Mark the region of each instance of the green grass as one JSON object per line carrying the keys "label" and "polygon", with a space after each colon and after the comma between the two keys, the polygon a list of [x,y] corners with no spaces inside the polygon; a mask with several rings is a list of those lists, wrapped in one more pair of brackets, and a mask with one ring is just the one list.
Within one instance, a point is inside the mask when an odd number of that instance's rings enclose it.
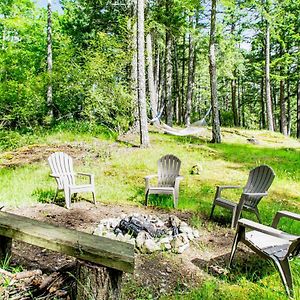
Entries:
{"label": "green grass", "polygon": [[[82,160],[75,160],[75,170],[87,171],[95,174],[97,200],[104,203],[128,204],[142,206],[144,201],[144,176],[157,172],[157,160],[163,155],[171,153],[183,160],[181,173],[184,177],[180,189],[179,210],[192,212],[191,224],[196,227],[206,226],[208,230],[214,230],[216,223],[204,221],[209,215],[216,184],[244,185],[250,169],[260,164],[268,164],[275,170],[276,177],[267,197],[259,204],[263,223],[270,224],[276,211],[282,208],[300,213],[300,153],[295,140],[284,138],[280,135],[251,131],[250,135],[256,134],[264,142],[259,145],[248,145],[243,137],[225,136],[224,143],[217,145],[208,143],[206,139],[178,137],[151,133],[151,148],[142,149],[122,143],[116,143],[116,135],[105,127],[78,123],[62,123],[49,130],[41,129],[30,132],[9,132],[7,137],[0,142],[0,149],[17,150],[18,147],[30,144],[42,144],[84,143],[89,144],[93,151],[88,151]],[[239,262],[230,275],[217,278],[209,274],[202,287],[185,293],[174,292],[174,295],[164,299],[286,299],[278,274],[271,265],[264,269],[258,276],[255,270],[263,270],[258,264],[253,264],[253,269],[246,269]],[[56,186],[54,180],[49,177],[49,170],[46,160],[12,168],[0,168],[1,187],[0,192],[0,202],[13,206],[26,206],[38,202],[47,203],[53,198]],[[168,196],[160,196],[150,195],[150,204],[172,210],[172,198]],[[296,299],[300,299],[300,263],[298,258],[291,263],[294,275]],[[132,283],[126,287],[129,291],[134,289],[138,299],[151,299],[152,291],[145,287],[139,288]],[[225,227],[229,225],[231,217],[229,212],[218,207],[215,212],[215,221],[220,222],[226,221]],[[280,222],[281,228],[300,235],[300,225],[285,219]],[[239,191],[229,190],[226,197],[238,200]],[[191,175],[191,169],[195,164],[200,171],[200,175]],[[246,213],[246,217],[255,220],[254,214]],[[91,195],[81,195],[91,200]],[[63,200],[62,195],[59,200]]]}

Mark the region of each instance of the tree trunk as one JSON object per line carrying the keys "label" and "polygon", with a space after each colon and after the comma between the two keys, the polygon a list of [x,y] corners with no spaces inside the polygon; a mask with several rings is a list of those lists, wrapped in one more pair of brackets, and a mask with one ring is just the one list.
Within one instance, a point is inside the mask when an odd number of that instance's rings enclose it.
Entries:
{"label": "tree trunk", "polygon": [[186,60],[185,56],[186,40],[185,33],[183,36],[183,47],[182,60],[182,64],[181,81],[181,102],[182,106],[180,108],[181,120],[183,120],[184,116],[184,114],[183,116],[185,109],[184,111],[185,89],[185,64]]}
{"label": "tree trunk", "polygon": [[138,94],[137,87],[138,89],[137,68],[137,25],[136,21],[137,11],[137,5],[136,1],[132,1],[131,12],[131,14],[132,18],[128,20],[128,31],[132,34],[130,35],[131,43],[131,49],[130,49],[132,53],[131,68],[131,80],[130,85],[131,93],[133,97],[133,119],[134,117],[133,124],[131,129],[134,133],[139,131],[139,113]]}
{"label": "tree trunk", "polygon": [[287,126],[286,109],[285,97],[284,92],[285,88],[285,84],[284,80],[280,80],[280,125],[281,133],[286,136],[287,134]]}
{"label": "tree trunk", "polygon": [[232,109],[234,120],[234,126],[238,127],[238,118],[237,103],[236,96],[237,86],[236,79],[232,79],[231,82],[231,93],[232,105]]}
{"label": "tree trunk", "polygon": [[175,62],[174,69],[174,74],[175,80],[174,84],[175,94],[175,115],[177,125],[179,122],[180,124],[180,108],[181,104],[180,93],[180,88],[178,66],[178,59],[177,48],[177,44],[175,44],[174,47],[174,64]]}
{"label": "tree trunk", "polygon": [[298,80],[297,87],[297,138],[300,138],[300,80]]}
{"label": "tree trunk", "polygon": [[52,83],[52,67],[53,63],[52,58],[52,17],[51,0],[48,0],[47,9],[47,16],[48,14],[47,21],[47,65],[48,77],[47,96],[47,100],[48,114],[52,121],[54,115],[53,110],[54,109],[53,104]]}
{"label": "tree trunk", "polygon": [[268,128],[270,131],[274,131],[274,126],[273,122],[274,122],[272,110],[271,92],[270,79],[270,25],[268,20],[266,20],[266,25],[265,46],[265,86],[266,100],[267,116]]}
{"label": "tree trunk", "polygon": [[156,90],[154,78],[153,58],[152,45],[152,38],[151,33],[148,33],[146,39],[147,49],[147,53],[148,73],[148,84],[150,100],[152,119],[153,119],[158,116],[157,115],[158,111],[157,110],[157,103]]}
{"label": "tree trunk", "polygon": [[237,100],[237,106],[238,122],[239,127],[241,124],[241,82],[240,77],[238,77],[237,84],[237,91],[238,95]]}
{"label": "tree trunk", "polygon": [[265,109],[264,94],[265,94],[264,89],[264,79],[262,76],[261,81],[261,128],[264,129],[266,128]]}
{"label": "tree trunk", "polygon": [[[287,83],[287,133],[289,137],[291,133],[291,103],[290,86],[290,81],[288,78]],[[288,77],[289,79],[289,75],[288,73]]]}
{"label": "tree trunk", "polygon": [[166,63],[165,76],[165,89],[166,103],[167,125],[172,126],[173,122],[173,113],[172,92],[172,39],[171,34],[169,30],[167,30],[166,35],[166,58],[165,65]]}
{"label": "tree trunk", "polygon": [[[191,33],[189,33],[189,54],[188,73],[188,79],[187,90],[186,103],[185,122],[186,126],[190,126],[190,119],[192,107],[192,99],[194,80],[194,69],[195,71],[194,64],[195,57],[194,55],[195,47],[193,37]],[[192,17],[190,17],[190,22],[192,21]]]}
{"label": "tree trunk", "polygon": [[148,131],[147,116],[146,105],[145,82],[145,48],[144,25],[144,1],[137,1],[137,16],[138,14],[137,23],[137,52],[138,64],[137,62],[138,68],[138,94],[139,112],[140,134],[140,143],[142,147],[149,147],[150,143]]}
{"label": "tree trunk", "polygon": [[160,53],[158,48],[157,46],[155,53],[156,57],[155,70],[155,79],[154,77],[155,83],[156,93],[157,105],[158,113],[160,113],[162,108],[160,100],[160,92],[161,86],[160,88],[161,82],[160,77],[161,79],[160,64]]}
{"label": "tree trunk", "polygon": [[77,260],[76,277],[76,291],[75,300],[116,300],[120,299],[120,295],[122,278],[122,271],[117,270],[83,261]]}
{"label": "tree trunk", "polygon": [[211,26],[210,31],[209,54],[209,59],[210,83],[211,95],[212,117],[212,143],[221,143],[220,123],[219,114],[218,100],[217,95],[217,74],[216,61],[215,52],[216,30],[216,4],[217,0],[212,0],[211,11]]}

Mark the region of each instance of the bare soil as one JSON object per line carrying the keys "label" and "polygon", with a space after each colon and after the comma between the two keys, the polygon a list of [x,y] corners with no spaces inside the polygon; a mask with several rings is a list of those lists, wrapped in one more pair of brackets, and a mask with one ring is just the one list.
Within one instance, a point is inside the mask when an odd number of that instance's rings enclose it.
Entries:
{"label": "bare soil", "polygon": [[[233,233],[228,229],[216,226],[214,226],[214,230],[208,231],[204,220],[204,225],[199,229],[200,233],[200,237],[192,242],[190,247],[182,254],[177,254],[165,252],[160,252],[152,254],[136,254],[135,263],[135,270],[133,275],[127,273],[124,277],[124,288],[123,299],[137,299],[136,291],[136,287],[143,289],[147,288],[154,298],[174,292],[174,290],[183,291],[200,285],[205,277],[209,276],[207,272],[209,269],[213,273],[222,273],[225,267],[233,237]],[[158,216],[164,216],[173,214],[188,223],[192,213],[176,211],[165,211],[157,208],[129,206],[96,204],[97,205],[81,200],[73,202],[70,210],[55,204],[37,204],[33,206],[20,209],[5,209],[8,211],[20,215],[52,224],[63,226],[85,232],[92,233],[101,219],[120,216],[122,214],[127,214],[135,212],[146,214],[154,214]],[[41,269],[45,272],[52,273],[75,259],[44,249],[15,241],[13,247],[13,256],[12,263],[18,265],[22,265],[25,270]]]}

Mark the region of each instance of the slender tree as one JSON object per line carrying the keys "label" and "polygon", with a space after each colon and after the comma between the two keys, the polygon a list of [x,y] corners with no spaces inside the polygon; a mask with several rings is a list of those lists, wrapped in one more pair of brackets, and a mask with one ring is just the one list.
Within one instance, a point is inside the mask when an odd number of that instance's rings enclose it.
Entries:
{"label": "slender tree", "polygon": [[138,69],[137,67],[138,75],[138,98],[140,130],[140,142],[142,147],[150,147],[150,141],[148,131],[147,117],[146,104],[146,98],[145,75],[145,47],[144,24],[144,9],[145,5],[144,0],[137,0],[137,58],[138,64],[137,62]]}
{"label": "slender tree", "polygon": [[167,30],[166,35],[166,41],[165,48],[166,46],[165,55],[165,88],[166,104],[167,124],[172,127],[173,121],[173,113],[172,92],[172,69],[173,71],[172,62],[172,38],[170,30]]}
{"label": "slender tree", "polygon": [[211,97],[212,117],[212,143],[221,143],[220,123],[219,116],[219,112],[217,92],[217,77],[216,56],[215,52],[216,36],[216,10],[217,0],[212,0],[211,9],[211,21],[210,31],[209,54],[209,60],[210,82]]}
{"label": "slender tree", "polygon": [[52,58],[52,11],[51,4],[52,6],[51,0],[48,0],[47,9],[47,60],[47,64],[48,78],[47,95],[47,99],[48,113],[50,118],[52,119],[54,114],[53,111],[53,105],[52,84],[52,67],[53,63]]}
{"label": "slender tree", "polygon": [[139,115],[138,90],[137,92],[138,84],[138,80],[137,75],[138,77],[137,56],[137,24],[136,20],[137,12],[137,3],[136,1],[132,1],[131,6],[131,16],[133,17],[128,19],[128,29],[131,34],[131,48],[132,52],[131,69],[131,80],[130,85],[133,97],[134,117],[134,122],[132,128],[133,132],[138,132],[139,128]]}
{"label": "slender tree", "polygon": [[[267,16],[265,21],[266,25],[265,32],[265,84],[266,104],[268,129],[271,131],[274,131],[274,122],[272,108],[271,90],[270,79],[270,24],[269,17]],[[269,13],[269,5],[268,0],[266,0],[266,4],[265,5],[266,9],[266,13]]]}
{"label": "slender tree", "polygon": [[148,73],[147,71],[148,77],[148,86],[149,90],[150,102],[152,118],[154,119],[157,115],[157,96],[155,84],[154,75],[153,60],[152,41],[152,36],[151,32],[149,32],[146,37],[147,53],[147,57]]}
{"label": "slender tree", "polygon": [[[185,122],[186,126],[190,126],[190,119],[192,108],[192,99],[194,82],[195,72],[195,62],[196,64],[195,57],[195,45],[192,33],[190,31],[189,36],[189,49],[188,76],[187,92],[186,99],[186,105]],[[194,18],[190,17],[190,23],[193,23],[193,19]]]}

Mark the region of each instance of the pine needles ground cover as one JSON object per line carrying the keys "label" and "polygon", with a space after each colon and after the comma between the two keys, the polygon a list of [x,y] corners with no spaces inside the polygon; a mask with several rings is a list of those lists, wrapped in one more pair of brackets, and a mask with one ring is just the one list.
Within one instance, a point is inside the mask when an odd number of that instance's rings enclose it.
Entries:
{"label": "pine needles ground cover", "polygon": [[[15,142],[8,145],[1,144],[1,148],[18,151],[18,147],[34,143],[52,145],[79,143],[88,145],[91,150],[78,161],[75,156],[75,170],[86,171],[95,174],[97,200],[103,203],[127,204],[141,206],[144,202],[144,176],[157,173],[157,160],[169,152],[179,157],[182,162],[181,175],[185,177],[180,186],[179,210],[192,212],[191,222],[194,227],[209,226],[219,226],[214,223],[203,222],[209,215],[216,185],[245,185],[250,169],[261,164],[269,164],[276,173],[276,177],[267,197],[259,204],[263,224],[270,224],[276,211],[284,209],[300,213],[300,161],[299,150],[294,146],[295,140],[291,139],[291,144],[285,141],[284,146],[275,147],[271,145],[251,145],[231,139],[219,145],[210,144],[206,139],[173,137],[156,133],[151,133],[151,149],[142,149],[117,142],[115,134],[103,127],[96,127],[92,130],[81,124],[64,124],[48,131],[37,131],[33,134],[10,132],[16,137]],[[201,288],[183,294],[175,292],[171,299],[284,299],[285,296],[279,276],[272,266],[263,269],[254,263],[252,269],[243,269],[240,263],[233,271],[233,275],[216,278],[210,275]],[[0,172],[1,187],[0,192],[0,202],[12,206],[28,206],[38,202],[50,202],[53,198],[56,188],[54,180],[49,177],[49,170],[46,160],[13,167],[1,167]],[[157,205],[167,210],[172,210],[172,198],[168,196],[150,196],[150,205]],[[300,298],[300,289],[299,258],[291,262],[295,284],[295,299]],[[300,234],[300,225],[283,219],[280,223],[281,228],[296,234]],[[230,212],[217,207],[215,221],[226,220],[230,223]],[[230,190],[225,195],[230,199],[238,200],[241,191]],[[255,220],[255,215],[246,213],[245,217]],[[255,278],[255,269],[261,270],[261,274]],[[2,150],[0,161],[7,153]],[[91,200],[90,195],[83,196]],[[278,140],[282,137],[278,134]]]}

